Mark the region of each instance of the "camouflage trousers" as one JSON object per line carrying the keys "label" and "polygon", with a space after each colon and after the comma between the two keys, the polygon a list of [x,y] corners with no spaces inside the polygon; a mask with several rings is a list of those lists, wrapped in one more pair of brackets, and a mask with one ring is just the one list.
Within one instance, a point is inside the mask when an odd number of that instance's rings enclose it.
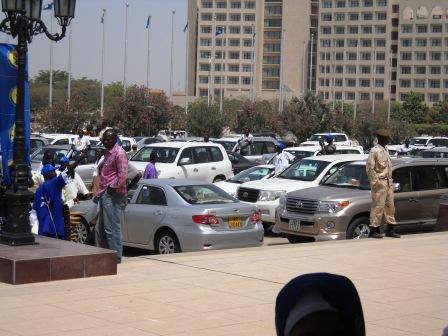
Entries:
{"label": "camouflage trousers", "polygon": [[391,181],[385,180],[380,180],[371,187],[372,205],[370,215],[370,226],[375,227],[381,227],[383,220],[383,216],[387,224],[396,224],[395,215],[394,197],[392,184]]}

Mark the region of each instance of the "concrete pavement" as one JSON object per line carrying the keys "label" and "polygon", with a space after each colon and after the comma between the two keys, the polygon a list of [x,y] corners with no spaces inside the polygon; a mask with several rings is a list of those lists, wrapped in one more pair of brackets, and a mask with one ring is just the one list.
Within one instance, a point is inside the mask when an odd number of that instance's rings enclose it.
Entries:
{"label": "concrete pavement", "polygon": [[153,255],[127,258],[119,267],[117,276],[82,279],[18,286],[0,284],[0,335],[64,335],[68,336],[89,335],[196,335],[275,335],[274,320],[274,307],[276,295],[284,284],[297,275],[313,272],[329,272],[345,275],[355,283],[362,301],[366,322],[367,336],[442,335],[442,331],[448,324],[448,232],[436,234],[412,235],[397,239],[328,242],[292,245],[265,246],[258,248],[203,252],[165,256]]}

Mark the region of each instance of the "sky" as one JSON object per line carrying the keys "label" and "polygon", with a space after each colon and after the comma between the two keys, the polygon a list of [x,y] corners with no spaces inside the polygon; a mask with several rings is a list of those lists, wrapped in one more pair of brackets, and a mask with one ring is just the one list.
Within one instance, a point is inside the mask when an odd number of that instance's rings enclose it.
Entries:
{"label": "sky", "polygon": [[[151,15],[151,65],[150,86],[168,91],[169,83],[171,42],[171,11],[175,10],[174,61],[174,70],[173,91],[184,91],[185,65],[185,35],[182,31],[187,21],[187,0],[77,0],[74,18],[71,23],[72,31],[72,75],[74,79],[84,77],[101,80],[101,76],[102,10],[106,8],[105,33],[106,37],[105,58],[105,84],[123,80],[124,72],[125,7],[125,3],[129,3],[127,84],[146,85],[147,43],[147,32],[146,25],[147,17]],[[30,77],[36,75],[39,70],[49,70],[50,41],[43,34],[35,36],[29,47],[29,59]],[[53,69],[67,70],[68,64],[68,36],[61,41],[54,43],[53,64]],[[50,11],[45,9],[42,13],[42,20],[50,28]],[[0,42],[13,42],[4,33],[0,33]],[[55,33],[61,30],[55,19],[52,26]],[[44,0],[44,6],[52,1]]]}

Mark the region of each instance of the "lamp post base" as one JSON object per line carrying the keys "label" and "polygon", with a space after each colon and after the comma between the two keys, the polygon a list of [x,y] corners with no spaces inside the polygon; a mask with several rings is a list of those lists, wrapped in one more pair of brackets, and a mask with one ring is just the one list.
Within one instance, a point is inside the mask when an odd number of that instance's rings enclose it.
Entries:
{"label": "lamp post base", "polygon": [[6,222],[2,225],[2,229],[0,233],[0,243],[12,246],[25,245],[30,245],[35,244],[35,236],[32,234],[29,220],[30,202],[33,196],[32,192],[28,190],[19,190],[15,192],[12,190],[8,190],[5,194],[4,199],[6,203],[6,209],[7,215]]}

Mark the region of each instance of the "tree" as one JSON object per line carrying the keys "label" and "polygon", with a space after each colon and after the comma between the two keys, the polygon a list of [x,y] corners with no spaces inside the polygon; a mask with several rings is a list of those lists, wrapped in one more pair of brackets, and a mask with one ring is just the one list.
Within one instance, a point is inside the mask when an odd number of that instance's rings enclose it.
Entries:
{"label": "tree", "polygon": [[404,101],[403,101],[400,118],[410,123],[424,123],[429,121],[428,108],[422,99],[420,95],[414,92],[409,92],[411,93],[406,94]]}
{"label": "tree", "polygon": [[225,125],[225,116],[219,112],[219,106],[220,105],[216,104],[209,106],[205,100],[198,100],[190,105],[188,113],[187,126],[188,131],[193,134],[197,136],[203,136],[207,134],[211,137],[220,137],[222,133],[223,129]]}

